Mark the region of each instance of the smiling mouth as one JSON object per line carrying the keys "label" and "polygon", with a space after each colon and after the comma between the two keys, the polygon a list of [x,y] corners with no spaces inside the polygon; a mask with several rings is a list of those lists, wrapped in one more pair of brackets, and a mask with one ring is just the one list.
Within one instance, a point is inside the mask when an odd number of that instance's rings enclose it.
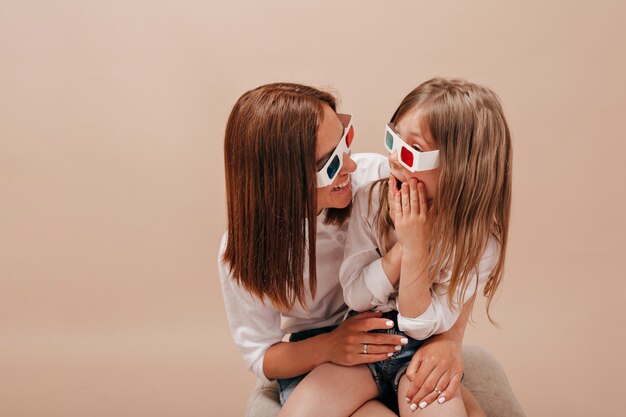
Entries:
{"label": "smiling mouth", "polygon": [[347,176],[345,180],[334,187],[333,187],[331,191],[337,191],[341,190],[350,184],[350,176]]}

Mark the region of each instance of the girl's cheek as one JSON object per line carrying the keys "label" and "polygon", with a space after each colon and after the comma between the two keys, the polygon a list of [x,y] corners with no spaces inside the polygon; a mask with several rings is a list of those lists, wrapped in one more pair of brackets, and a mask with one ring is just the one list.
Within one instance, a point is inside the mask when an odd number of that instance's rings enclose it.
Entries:
{"label": "girl's cheek", "polygon": [[412,177],[423,183],[426,191],[427,198],[432,199],[436,192],[438,181],[438,171],[432,170],[434,171],[427,171],[419,173],[408,173],[411,174],[407,177]]}

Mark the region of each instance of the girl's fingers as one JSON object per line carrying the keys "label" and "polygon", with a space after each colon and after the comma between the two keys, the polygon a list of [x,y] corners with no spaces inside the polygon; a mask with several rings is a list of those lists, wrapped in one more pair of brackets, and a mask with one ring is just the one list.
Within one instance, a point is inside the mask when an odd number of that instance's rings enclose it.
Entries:
{"label": "girl's fingers", "polygon": [[395,178],[391,175],[388,182],[388,202],[391,210],[393,210],[393,206],[395,199],[396,191],[397,193]]}
{"label": "girl's fingers", "polygon": [[403,183],[401,188],[402,200],[402,211],[403,215],[409,215],[410,211],[410,206],[409,187],[407,182]]}
{"label": "girl's fingers", "polygon": [[395,196],[394,200],[395,204],[395,213],[396,219],[400,219],[402,215],[402,197],[400,193],[396,193]]}
{"label": "girl's fingers", "polygon": [[420,211],[419,209],[419,214],[423,216],[426,216],[428,211],[425,188],[424,189],[424,184],[420,182],[418,185],[419,205]]}
{"label": "girl's fingers", "polygon": [[387,197],[389,210],[389,215],[392,222],[395,222],[395,195],[397,191],[397,187],[396,180],[391,174],[388,181],[388,193]]}
{"label": "girl's fingers", "polygon": [[418,202],[418,193],[417,180],[413,178],[411,178],[409,182],[410,182],[410,210],[412,214],[417,215],[419,214],[420,206]]}
{"label": "girl's fingers", "polygon": [[398,180],[392,175],[390,175],[389,180],[389,190],[392,196],[396,196],[395,195],[398,191]]}

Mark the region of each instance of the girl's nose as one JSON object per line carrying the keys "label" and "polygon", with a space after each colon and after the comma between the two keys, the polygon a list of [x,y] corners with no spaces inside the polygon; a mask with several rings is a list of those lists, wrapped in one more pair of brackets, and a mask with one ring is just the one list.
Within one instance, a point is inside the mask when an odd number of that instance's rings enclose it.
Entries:
{"label": "girl's nose", "polygon": [[390,153],[388,159],[391,166],[395,168],[400,168],[400,164],[398,159],[398,155],[397,151],[394,151]]}

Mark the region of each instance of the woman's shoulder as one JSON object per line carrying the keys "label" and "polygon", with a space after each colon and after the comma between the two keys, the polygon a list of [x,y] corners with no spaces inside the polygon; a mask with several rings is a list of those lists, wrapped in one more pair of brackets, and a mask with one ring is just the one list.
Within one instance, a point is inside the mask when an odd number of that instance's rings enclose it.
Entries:
{"label": "woman's shoulder", "polygon": [[380,192],[383,183],[377,180],[365,183],[360,188],[356,190],[353,200],[353,213],[356,211],[362,218],[367,220],[368,223],[373,224],[373,221],[378,212],[380,204]]}
{"label": "woman's shoulder", "polygon": [[230,270],[227,264],[224,260],[224,254],[226,249],[228,238],[228,232],[224,232],[220,241],[217,260],[218,268],[222,282],[230,275]]}
{"label": "woman's shoulder", "polygon": [[381,154],[373,153],[356,153],[351,156],[357,165],[357,169],[352,175],[352,185],[354,190],[356,190],[367,184],[389,175],[389,166],[387,158]]}
{"label": "woman's shoulder", "polygon": [[352,187],[354,194],[354,202],[358,205],[366,207],[374,205],[378,207],[378,199],[380,184],[379,179],[389,177],[389,167],[387,158],[380,154],[374,153],[358,153],[351,156],[358,166],[356,170],[352,175]]}

